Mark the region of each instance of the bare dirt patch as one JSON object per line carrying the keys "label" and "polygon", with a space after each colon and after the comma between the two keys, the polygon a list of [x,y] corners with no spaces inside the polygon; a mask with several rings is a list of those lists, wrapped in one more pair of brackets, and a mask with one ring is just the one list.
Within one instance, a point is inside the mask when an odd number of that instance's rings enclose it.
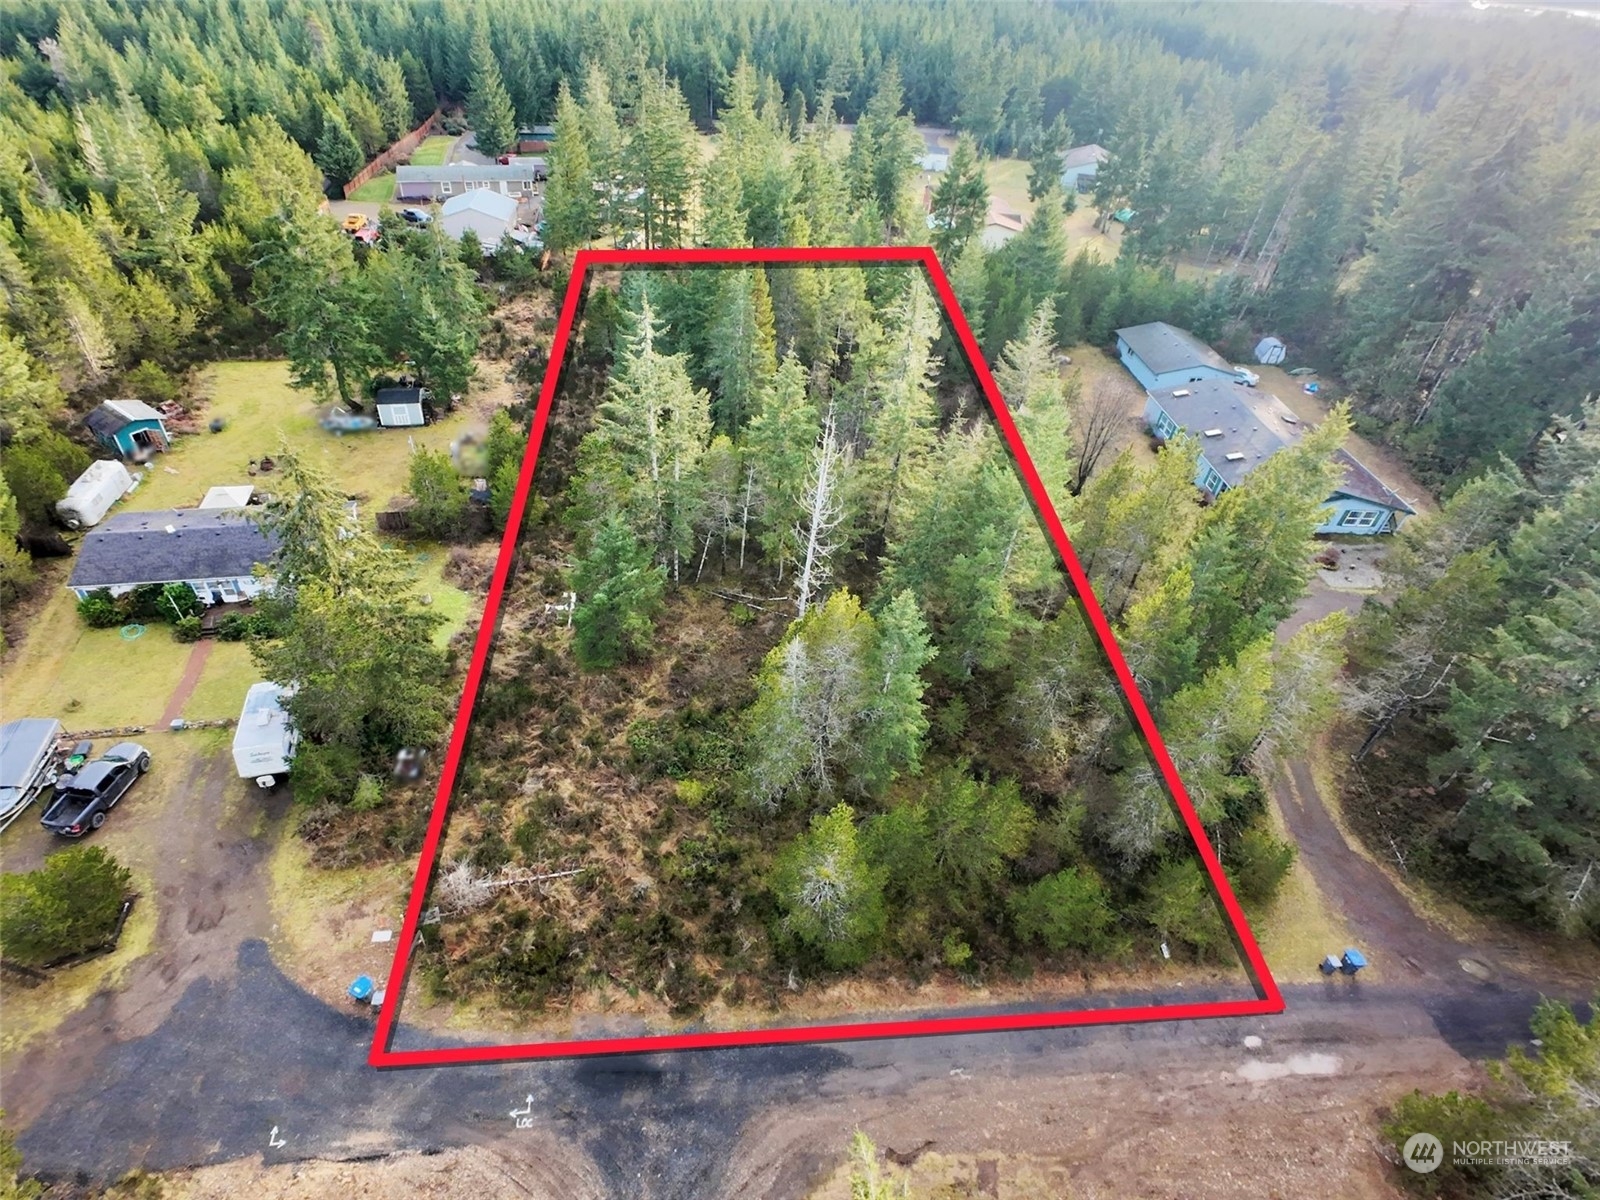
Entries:
{"label": "bare dirt patch", "polygon": [[430,1155],[409,1153],[367,1162],[306,1162],[266,1165],[259,1157],[162,1176],[162,1200],[229,1200],[243,1196],[275,1200],[347,1200],[351,1197],[425,1197],[434,1200],[579,1200],[606,1195],[598,1174],[575,1148],[544,1137],[516,1152],[470,1147]]}
{"label": "bare dirt patch", "polygon": [[1069,1200],[1120,1200],[1127,1196],[1196,1200],[1323,1195],[1369,1200],[1399,1197],[1376,1133],[1375,1113],[1427,1077],[1431,1088],[1459,1086],[1476,1078],[1476,1071],[1433,1039],[1410,1038],[1323,1056],[1331,1070],[1294,1072],[1289,1051],[1222,1046],[1145,1056],[1132,1071],[1131,1053],[1110,1069],[1068,1074],[1019,1063],[1014,1073],[976,1077],[958,1066],[944,1078],[892,1093],[879,1093],[868,1076],[854,1095],[833,1091],[810,1106],[771,1111],[753,1123],[736,1152],[724,1194],[731,1196],[810,1196],[820,1200],[848,1198],[850,1165],[844,1161],[852,1132],[859,1128],[875,1141],[891,1177],[909,1179],[913,1196],[989,1196]]}

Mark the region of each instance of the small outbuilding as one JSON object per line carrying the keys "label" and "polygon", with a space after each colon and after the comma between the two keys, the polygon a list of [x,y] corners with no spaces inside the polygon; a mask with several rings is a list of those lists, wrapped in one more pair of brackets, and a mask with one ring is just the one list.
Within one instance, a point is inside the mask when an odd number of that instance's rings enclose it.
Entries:
{"label": "small outbuilding", "polygon": [[1023,231],[1026,225],[1021,214],[1004,209],[998,202],[991,200],[984,226],[980,233],[980,241],[987,250],[997,250]]}
{"label": "small outbuilding", "polygon": [[1099,165],[1109,157],[1109,153],[1104,147],[1097,144],[1085,144],[1062,152],[1060,182],[1063,191],[1069,194],[1086,192],[1091,189]]}
{"label": "small outbuilding", "polygon": [[161,414],[144,402],[137,400],[113,400],[102,403],[85,417],[85,424],[100,444],[131,461],[142,462],[169,448],[170,439]]}
{"label": "small outbuilding", "polygon": [[241,509],[250,505],[255,489],[250,485],[239,485],[235,486],[214,486],[207,490],[198,507],[203,510],[226,509]]}
{"label": "small outbuilding", "polygon": [[70,530],[95,526],[105,515],[116,501],[134,487],[134,480],[124,465],[117,460],[101,460],[92,463],[72,484],[65,495],[56,505],[57,515]]}
{"label": "small outbuilding", "polygon": [[419,427],[426,423],[426,407],[429,397],[428,389],[412,386],[379,389],[375,397],[375,407],[378,423],[385,428]]}
{"label": "small outbuilding", "polygon": [[1269,335],[1261,339],[1257,344],[1254,351],[1256,361],[1261,364],[1270,365],[1282,364],[1286,356],[1286,347],[1283,341],[1275,336]]}
{"label": "small outbuilding", "polygon": [[924,172],[941,173],[948,169],[950,160],[950,151],[940,143],[940,138],[947,131],[929,127],[917,127],[916,131],[922,141],[922,149],[919,155],[919,166]]}

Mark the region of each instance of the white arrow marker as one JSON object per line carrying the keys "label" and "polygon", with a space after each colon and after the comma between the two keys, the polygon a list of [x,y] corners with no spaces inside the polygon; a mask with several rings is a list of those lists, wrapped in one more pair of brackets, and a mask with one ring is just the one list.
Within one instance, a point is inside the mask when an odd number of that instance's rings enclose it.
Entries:
{"label": "white arrow marker", "polygon": [[286,1140],[278,1138],[279,1127],[275,1125],[272,1129],[269,1135],[269,1147],[274,1148],[282,1147],[286,1145]]}

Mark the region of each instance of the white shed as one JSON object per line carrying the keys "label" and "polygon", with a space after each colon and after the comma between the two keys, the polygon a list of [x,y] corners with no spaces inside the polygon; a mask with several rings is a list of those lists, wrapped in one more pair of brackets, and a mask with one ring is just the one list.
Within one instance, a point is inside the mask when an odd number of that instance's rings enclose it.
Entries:
{"label": "white shed", "polygon": [[1269,335],[1261,339],[1257,344],[1254,351],[1255,356],[1258,363],[1269,365],[1281,364],[1286,356],[1286,347],[1282,340],[1274,336]]}
{"label": "white shed", "polygon": [[386,428],[423,426],[426,422],[424,404],[427,398],[427,389],[416,387],[394,387],[379,390],[375,397],[376,416],[380,425]]}
{"label": "white shed", "polygon": [[57,502],[56,511],[70,530],[94,526],[103,518],[115,502],[134,486],[133,478],[122,463],[114,460],[100,460],[92,463],[72,484],[63,498]]}
{"label": "white shed", "polygon": [[207,491],[199,506],[200,509],[229,509],[244,508],[248,506],[254,493],[253,485],[238,485],[236,486],[214,486]]}

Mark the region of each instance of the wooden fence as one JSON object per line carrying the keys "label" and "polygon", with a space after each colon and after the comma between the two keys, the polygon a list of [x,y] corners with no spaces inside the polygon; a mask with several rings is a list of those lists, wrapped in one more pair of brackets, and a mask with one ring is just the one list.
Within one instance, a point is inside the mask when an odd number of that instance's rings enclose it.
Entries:
{"label": "wooden fence", "polygon": [[432,131],[439,120],[440,113],[437,108],[424,122],[398,140],[369,163],[343,186],[343,194],[347,199],[358,189],[372,178],[390,169],[409,156]]}

